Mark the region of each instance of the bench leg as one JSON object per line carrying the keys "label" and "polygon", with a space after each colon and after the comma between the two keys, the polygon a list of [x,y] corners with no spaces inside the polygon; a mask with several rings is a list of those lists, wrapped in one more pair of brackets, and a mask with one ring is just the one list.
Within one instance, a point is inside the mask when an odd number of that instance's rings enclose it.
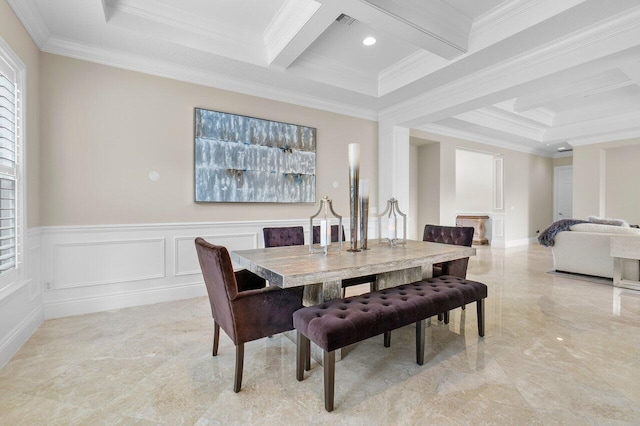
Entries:
{"label": "bench leg", "polygon": [[241,344],[236,345],[236,360],[235,371],[234,388],[234,392],[237,393],[240,391],[241,387],[243,371],[244,347],[244,343],[239,343]]}
{"label": "bench leg", "polygon": [[444,324],[449,324],[450,318],[450,311],[447,311],[443,313]]}
{"label": "bench leg", "polygon": [[484,311],[485,313],[484,304],[485,299],[481,299],[476,302],[477,306],[477,314],[478,328],[478,332],[480,337],[484,337],[485,333],[484,326]]}
{"label": "bench leg", "polygon": [[391,341],[391,332],[384,332],[384,347],[390,347]]}
{"label": "bench leg", "polygon": [[416,360],[418,365],[423,365],[424,361],[425,332],[425,320],[421,320],[416,322]]}
{"label": "bench leg", "polygon": [[329,351],[324,351],[323,359],[324,369],[324,385],[325,403],[325,407],[326,411],[331,412],[334,407],[334,396],[335,374],[335,351],[327,352]]}
{"label": "bench leg", "polygon": [[310,363],[309,358],[310,360],[310,340],[299,331],[297,331],[297,340],[296,345],[297,349],[296,366],[296,379],[301,382],[304,378],[304,370],[309,370],[307,367],[307,363]]}
{"label": "bench leg", "polygon": [[443,321],[444,315],[441,313],[437,315],[437,320],[439,321]]}

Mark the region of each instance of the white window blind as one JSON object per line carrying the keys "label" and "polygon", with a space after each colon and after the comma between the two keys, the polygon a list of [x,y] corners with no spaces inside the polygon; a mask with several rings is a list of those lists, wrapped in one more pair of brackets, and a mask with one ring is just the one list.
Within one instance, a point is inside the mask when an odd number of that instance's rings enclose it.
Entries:
{"label": "white window blind", "polygon": [[17,158],[17,147],[20,131],[19,114],[20,104],[15,72],[4,59],[0,57],[0,275],[4,274],[17,266],[18,242],[18,220],[17,203],[18,175],[16,166]]}

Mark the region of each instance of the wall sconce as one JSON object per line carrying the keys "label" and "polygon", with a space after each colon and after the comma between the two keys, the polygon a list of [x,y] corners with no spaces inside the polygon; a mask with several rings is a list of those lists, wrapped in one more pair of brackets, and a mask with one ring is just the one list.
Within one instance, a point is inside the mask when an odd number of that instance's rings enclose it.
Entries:
{"label": "wall sconce", "polygon": [[[387,205],[384,211],[380,214],[378,222],[378,227],[379,243],[387,243],[392,246],[401,245],[406,244],[407,226],[406,214],[402,213],[399,209],[397,200],[393,197],[387,201]],[[381,230],[382,222],[386,217],[387,221],[387,237],[385,242],[383,238]],[[399,229],[400,225],[402,228],[402,238],[398,239]]]}
{"label": "wall sconce", "polygon": [[[309,239],[309,248],[311,253],[324,253],[326,256],[333,246],[338,248],[333,251],[341,252],[342,248],[343,239],[342,236],[342,217],[335,212],[332,206],[332,200],[325,196],[320,201],[320,206],[316,213],[310,217],[309,227],[311,235]],[[314,218],[318,222],[319,218],[319,226],[314,226]],[[338,235],[333,241],[332,234]],[[338,243],[337,245],[332,245],[332,241]],[[332,225],[332,221],[337,223],[337,225]],[[334,228],[338,232],[332,232]]]}

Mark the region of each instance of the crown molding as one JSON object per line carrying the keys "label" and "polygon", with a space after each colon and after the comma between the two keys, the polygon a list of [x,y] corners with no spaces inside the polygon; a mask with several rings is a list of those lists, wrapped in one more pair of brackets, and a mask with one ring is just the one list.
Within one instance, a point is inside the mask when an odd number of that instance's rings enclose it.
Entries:
{"label": "crown molding", "polygon": [[33,0],[7,0],[7,2],[10,6],[37,46],[41,50],[51,36],[51,32],[46,24]]}
{"label": "crown molding", "polygon": [[612,142],[635,138],[640,138],[640,126],[635,128],[614,132],[606,132],[606,133],[593,136],[588,136],[576,138],[571,138],[570,143],[573,147],[580,146],[602,143]]}
{"label": "crown molding", "polygon": [[383,110],[380,114],[380,120],[410,127],[422,125],[426,121],[434,121],[433,113],[445,110],[450,106],[456,106],[491,93],[510,88],[529,80],[529,76],[541,77],[539,72],[543,69],[546,76],[575,65],[576,57],[583,63],[602,57],[604,43],[615,53],[635,46],[636,40],[640,39],[640,6],[613,16],[605,21],[578,32],[572,33],[549,45],[543,45],[531,51],[523,53],[507,62],[499,63],[455,81],[449,83]]}
{"label": "crown molding", "polygon": [[284,89],[256,83],[168,62],[144,57],[119,51],[110,50],[53,37],[52,36],[42,50],[46,52],[124,69],[220,89],[273,100],[369,120],[377,121],[379,114],[373,109],[355,107],[311,96],[304,95]]}
{"label": "crown molding", "polygon": [[609,102],[599,104],[579,109],[566,112],[558,113],[554,122],[554,126],[560,126],[569,125],[581,121],[588,121],[601,119],[603,117],[616,116],[625,114],[631,111],[636,111],[640,110],[640,99],[635,98],[625,99],[626,100],[615,99]]}
{"label": "crown molding", "polygon": [[640,111],[636,110],[632,110],[626,113],[613,115],[587,121],[578,122],[556,127],[547,131],[544,141],[546,143],[553,143],[567,140],[571,145],[576,145],[575,141],[582,142],[597,138],[601,135],[627,131],[639,127],[640,119]]}
{"label": "crown molding", "polygon": [[513,114],[504,113],[497,109],[482,108],[454,116],[454,118],[474,124],[533,140],[541,143],[548,126],[536,125],[525,119],[520,118]]}
{"label": "crown molding", "polygon": [[418,127],[415,129],[445,136],[452,137],[469,141],[488,145],[520,152],[551,158],[554,155],[542,149],[538,149],[524,146],[499,139],[487,137],[476,133],[461,130],[434,124],[430,124]]}

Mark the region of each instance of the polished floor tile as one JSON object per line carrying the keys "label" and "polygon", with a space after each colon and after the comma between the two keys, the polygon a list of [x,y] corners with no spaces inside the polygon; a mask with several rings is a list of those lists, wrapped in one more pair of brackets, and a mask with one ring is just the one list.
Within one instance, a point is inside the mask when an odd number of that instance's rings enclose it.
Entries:
{"label": "polished floor tile", "polygon": [[227,424],[436,424],[440,425],[497,424],[565,425],[570,424],[640,424],[640,292],[548,274],[553,264],[549,249],[537,246],[504,250],[478,247],[478,255],[470,260],[469,277],[488,284],[485,338],[478,337],[475,305],[452,313],[449,325],[433,320],[426,333],[425,366],[415,364],[415,327],[407,327],[393,332],[391,348],[383,348],[381,335],[348,348],[336,368],[335,412],[324,412],[321,366],[314,361],[303,382],[295,380],[295,345],[281,334],[246,344],[243,391],[233,393],[234,347],[229,337],[221,336],[219,356],[211,358],[212,322],[206,297],[46,321],[0,373],[0,424],[23,425],[42,424],[121,425],[138,424],[194,425]]}

